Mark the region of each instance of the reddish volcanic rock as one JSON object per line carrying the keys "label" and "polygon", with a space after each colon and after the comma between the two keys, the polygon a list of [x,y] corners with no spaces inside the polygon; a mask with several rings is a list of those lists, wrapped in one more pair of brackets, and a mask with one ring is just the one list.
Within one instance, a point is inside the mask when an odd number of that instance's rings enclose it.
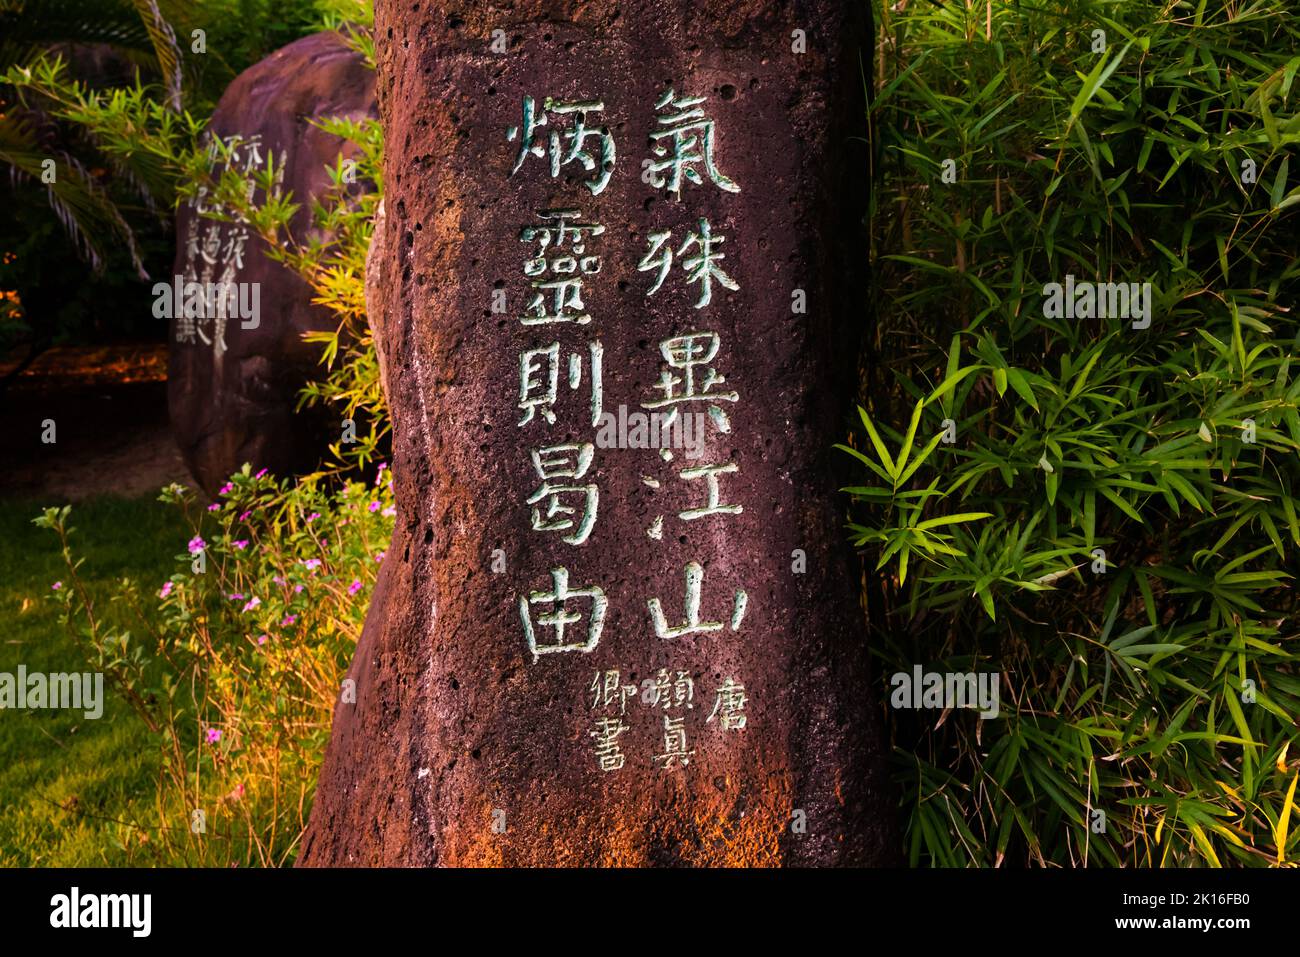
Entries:
{"label": "reddish volcanic rock", "polygon": [[[379,5],[376,31],[386,149],[386,215],[371,257],[391,409],[399,519],[340,703],[300,860],[301,865],[836,865],[892,862],[895,836],[882,763],[884,745],[830,453],[851,397],[859,321],[847,278],[860,264],[862,149],[858,3],[735,4],[726,0],[596,0],[582,4],[522,2],[509,15],[472,4]],[[640,422],[672,412],[694,428],[690,440],[655,448]],[[792,51],[792,31],[806,30],[806,53]]]}

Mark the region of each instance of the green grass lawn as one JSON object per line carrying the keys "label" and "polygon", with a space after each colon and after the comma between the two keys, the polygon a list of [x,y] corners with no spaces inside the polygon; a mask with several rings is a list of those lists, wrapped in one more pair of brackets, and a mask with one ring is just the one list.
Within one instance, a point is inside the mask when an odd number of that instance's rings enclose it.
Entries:
{"label": "green grass lawn", "polygon": [[[130,832],[114,821],[147,816],[153,804],[158,764],[156,743],[138,717],[105,686],[103,717],[88,721],[80,711],[38,710],[0,710],[0,866],[90,866],[124,864],[126,856],[117,841]],[[88,670],[78,640],[59,623],[59,605],[48,600],[53,582],[68,580],[55,534],[30,524],[45,503],[28,500],[0,500],[0,672],[15,672],[20,663],[30,671],[77,672]],[[175,569],[174,556],[184,551],[187,532],[179,511],[148,496],[131,500],[103,498],[73,506],[70,520],[74,553],[87,559],[80,571],[100,615],[111,614],[108,597],[123,576],[159,586]]]}

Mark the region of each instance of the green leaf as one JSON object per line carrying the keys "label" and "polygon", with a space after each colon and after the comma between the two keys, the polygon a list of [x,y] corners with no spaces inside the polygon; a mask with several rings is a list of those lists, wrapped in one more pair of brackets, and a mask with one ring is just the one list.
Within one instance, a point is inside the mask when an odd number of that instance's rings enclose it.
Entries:
{"label": "green leaf", "polygon": [[896,461],[895,471],[895,487],[900,484],[899,477],[909,457],[920,421],[925,401],[918,400],[915,405],[904,440]]}
{"label": "green leaf", "polygon": [[1126,44],[1107,64],[1104,58],[1099,58],[1085,80],[1070,107],[1069,114],[1070,121],[1067,125],[1067,134],[1087,105],[1119,65],[1132,42]]}
{"label": "green leaf", "polygon": [[1286,155],[1282,160],[1270,194],[1270,204],[1272,208],[1277,209],[1283,200],[1288,179],[1290,156]]}
{"label": "green leaf", "polygon": [[920,530],[926,530],[944,525],[955,524],[992,517],[992,513],[984,512],[969,512],[937,517],[921,522],[915,527]]}

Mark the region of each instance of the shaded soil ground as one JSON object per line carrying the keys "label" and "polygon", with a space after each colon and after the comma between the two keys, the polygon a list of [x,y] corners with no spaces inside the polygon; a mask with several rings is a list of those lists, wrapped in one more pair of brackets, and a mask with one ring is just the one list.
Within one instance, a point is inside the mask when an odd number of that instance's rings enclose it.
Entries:
{"label": "shaded soil ground", "polygon": [[[104,495],[134,497],[152,492],[172,482],[192,483],[170,431],[166,398],[166,344],[149,344],[84,347],[58,347],[43,354],[13,382],[0,399],[0,411],[8,425],[0,478],[0,498],[36,499],[49,506]],[[54,421],[55,441],[47,444],[41,440],[48,420]],[[16,359],[0,360],[0,377],[16,364]]]}

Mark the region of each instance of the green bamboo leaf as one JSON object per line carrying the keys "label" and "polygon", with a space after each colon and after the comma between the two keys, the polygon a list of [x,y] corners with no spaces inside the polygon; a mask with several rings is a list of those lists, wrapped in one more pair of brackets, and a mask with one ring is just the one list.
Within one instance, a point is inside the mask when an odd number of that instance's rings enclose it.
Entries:
{"label": "green bamboo leaf", "polygon": [[1275,832],[1276,860],[1279,865],[1285,862],[1285,853],[1289,829],[1289,824],[1294,803],[1297,781],[1300,777],[1300,771],[1293,777],[1284,799],[1282,812],[1279,816]]}
{"label": "green bamboo leaf", "polygon": [[969,512],[937,517],[920,523],[916,526],[919,530],[926,530],[944,525],[954,524],[992,517],[992,513],[984,512]]}
{"label": "green bamboo leaf", "polygon": [[908,460],[919,424],[924,406],[924,400],[918,400],[915,405],[904,440],[895,464],[895,487],[901,484],[899,477]]}
{"label": "green bamboo leaf", "polygon": [[866,410],[859,406],[859,414],[862,422],[875,451],[889,478],[892,481],[896,473],[895,463],[876,430]]}
{"label": "green bamboo leaf", "polygon": [[1275,210],[1279,207],[1284,197],[1288,178],[1290,159],[1288,154],[1283,159],[1273,185],[1270,196],[1270,205]]}
{"label": "green bamboo leaf", "polygon": [[901,487],[906,484],[919,467],[925,463],[943,438],[945,433],[941,431],[932,438],[922,451],[920,455],[914,458],[909,466],[902,472],[897,481],[897,487]]}

